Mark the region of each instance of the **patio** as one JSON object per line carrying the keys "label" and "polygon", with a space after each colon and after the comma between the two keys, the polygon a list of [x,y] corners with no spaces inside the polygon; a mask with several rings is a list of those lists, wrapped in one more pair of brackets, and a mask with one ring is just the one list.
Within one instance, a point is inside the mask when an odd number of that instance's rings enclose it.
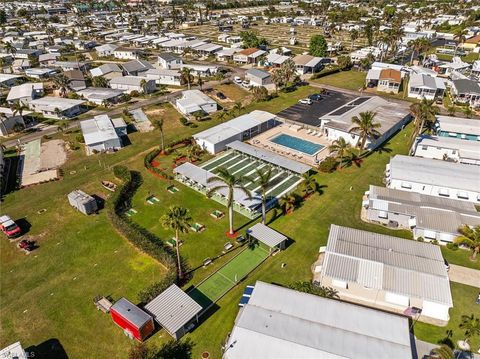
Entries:
{"label": "patio", "polygon": [[[316,166],[325,158],[330,154],[328,147],[330,143],[323,134],[320,129],[316,130],[307,129],[299,125],[285,123],[276,127],[257,136],[248,141],[251,145],[282,155],[287,158],[307,164],[311,166]],[[325,146],[313,155],[308,155],[307,153],[280,145],[270,141],[270,139],[281,134],[285,134],[320,145]]]}

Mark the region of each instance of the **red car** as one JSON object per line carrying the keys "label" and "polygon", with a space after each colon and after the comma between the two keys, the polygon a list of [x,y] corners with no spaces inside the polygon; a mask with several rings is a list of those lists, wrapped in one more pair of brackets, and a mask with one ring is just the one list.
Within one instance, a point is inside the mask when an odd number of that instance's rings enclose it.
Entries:
{"label": "red car", "polygon": [[13,238],[17,237],[21,235],[21,229],[9,216],[5,215],[4,216],[0,216],[0,230],[9,238]]}
{"label": "red car", "polygon": [[18,244],[19,248],[23,249],[29,252],[35,249],[36,245],[35,246],[35,241],[23,240]]}

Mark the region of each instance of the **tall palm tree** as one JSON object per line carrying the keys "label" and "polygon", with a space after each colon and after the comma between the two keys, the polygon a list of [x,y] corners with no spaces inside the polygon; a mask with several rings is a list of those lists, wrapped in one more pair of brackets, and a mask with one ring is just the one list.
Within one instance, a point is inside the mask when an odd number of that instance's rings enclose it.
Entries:
{"label": "tall palm tree", "polygon": [[13,113],[14,116],[18,113],[19,116],[22,116],[24,110],[28,109],[28,107],[21,102],[17,100],[11,105],[11,109]]}
{"label": "tall palm tree", "polygon": [[302,191],[305,195],[305,197],[306,197],[314,193],[318,190],[318,183],[315,178],[311,173],[304,173],[302,176],[303,181],[301,182]]}
{"label": "tall palm tree", "polygon": [[365,111],[367,112],[362,112],[357,116],[352,117],[352,123],[354,126],[348,131],[351,133],[357,133],[359,136],[359,140],[358,144],[361,149],[364,149],[367,139],[371,137],[375,137],[380,135],[379,131],[376,129],[381,127],[381,123],[375,122],[376,113],[372,111]]}
{"label": "tall palm tree", "polygon": [[182,207],[171,206],[166,214],[162,216],[160,220],[162,225],[165,229],[169,229],[175,232],[176,251],[178,271],[178,275],[180,279],[183,277],[183,273],[182,268],[179,247],[179,233],[188,233],[190,226],[189,221],[190,223],[191,219],[188,214],[188,210]]}
{"label": "tall palm tree", "polygon": [[53,82],[58,89],[61,97],[65,97],[68,91],[69,80],[68,79],[65,75],[61,74],[57,75],[52,78]]}
{"label": "tall palm tree", "polygon": [[341,137],[336,140],[335,139],[332,143],[328,148],[328,149],[331,153],[335,153],[336,157],[342,162],[349,149],[351,148],[351,144],[346,141],[343,137]]}
{"label": "tall palm tree", "polygon": [[457,29],[454,31],[454,35],[453,39],[457,41],[457,45],[455,47],[454,56],[456,56],[456,54],[459,46],[460,47],[466,40],[466,35],[468,34],[468,30],[462,27]]}
{"label": "tall palm tree", "polygon": [[163,154],[165,151],[164,134],[164,130],[163,128],[164,124],[164,120],[161,118],[158,119],[153,121],[152,123],[154,127],[160,131],[161,139],[161,150]]}
{"label": "tall palm tree", "polygon": [[237,101],[232,108],[233,113],[238,114],[239,114],[239,113],[242,109],[242,103]]}
{"label": "tall palm tree", "polygon": [[430,127],[434,124],[436,120],[436,116],[439,112],[439,108],[435,105],[433,100],[426,100],[425,98],[419,103],[415,103],[410,106],[410,110],[414,118],[414,128],[410,142],[410,146],[412,145],[418,135],[419,136],[421,134],[426,124]]}
{"label": "tall palm tree", "polygon": [[467,225],[465,225],[457,229],[461,235],[455,239],[455,243],[462,244],[468,247],[472,250],[472,254],[471,259],[475,261],[478,254],[480,251],[480,226],[475,226],[473,229]]}
{"label": "tall palm tree", "polygon": [[412,51],[410,61],[410,63],[413,63],[413,58],[415,54],[416,53],[420,54],[421,52],[426,50],[430,44],[430,42],[425,38],[421,37],[411,41],[408,44]]}
{"label": "tall palm tree", "polygon": [[480,336],[480,319],[475,317],[474,314],[469,315],[471,316],[466,315],[462,315],[461,319],[461,323],[459,324],[459,328],[465,331],[464,337],[465,336],[464,342],[468,342],[469,338]]}
{"label": "tall palm tree", "polygon": [[181,70],[181,76],[182,82],[187,83],[187,87],[190,91],[192,80],[193,82],[193,76],[191,73],[191,69],[186,67],[183,67]]}
{"label": "tall palm tree", "polygon": [[271,181],[272,175],[272,169],[269,165],[267,169],[259,168],[255,169],[255,174],[248,179],[252,182],[258,179],[258,186],[259,186],[262,199],[262,223],[265,224],[266,220],[266,209],[267,193],[272,187]]}
{"label": "tall palm tree", "polygon": [[197,83],[199,87],[200,90],[202,90],[202,85],[203,87],[204,82],[201,76],[202,75],[198,75]]}
{"label": "tall palm tree", "polygon": [[214,185],[207,193],[208,197],[212,196],[218,190],[226,188],[228,192],[227,193],[227,206],[229,213],[229,234],[234,235],[233,220],[234,189],[239,190],[245,194],[247,198],[251,199],[251,194],[249,190],[245,187],[245,182],[247,184],[248,178],[244,176],[237,176],[230,172],[227,168],[222,167],[217,170],[217,177],[212,177],[207,180],[207,183],[219,183],[218,185]]}
{"label": "tall palm tree", "polygon": [[279,205],[285,215],[289,213],[295,209],[296,201],[296,197],[292,194],[286,194],[279,199]]}
{"label": "tall palm tree", "polygon": [[467,118],[471,118],[473,114],[473,110],[469,107],[471,106],[467,106],[464,110],[463,113],[464,111],[464,113]]}
{"label": "tall palm tree", "polygon": [[292,59],[288,58],[281,66],[281,72],[283,75],[285,82],[291,82],[294,78],[296,71],[296,67],[295,63]]}

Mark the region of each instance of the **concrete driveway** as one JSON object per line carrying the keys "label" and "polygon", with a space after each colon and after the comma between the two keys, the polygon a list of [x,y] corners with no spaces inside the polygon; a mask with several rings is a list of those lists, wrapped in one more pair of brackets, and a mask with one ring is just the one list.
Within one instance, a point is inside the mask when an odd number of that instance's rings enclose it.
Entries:
{"label": "concrete driveway", "polygon": [[450,264],[450,269],[448,273],[450,281],[459,283],[480,288],[480,270],[473,269],[461,266]]}

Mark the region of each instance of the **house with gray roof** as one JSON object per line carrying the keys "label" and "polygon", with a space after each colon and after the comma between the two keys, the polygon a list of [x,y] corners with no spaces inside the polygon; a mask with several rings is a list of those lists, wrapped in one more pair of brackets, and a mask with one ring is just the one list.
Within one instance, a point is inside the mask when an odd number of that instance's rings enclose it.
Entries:
{"label": "house with gray roof", "polygon": [[467,141],[454,137],[424,135],[417,138],[413,146],[413,152],[414,156],[419,157],[435,159],[474,165],[480,166],[480,141]]}
{"label": "house with gray roof", "polygon": [[250,69],[245,72],[245,79],[249,80],[251,86],[263,86],[265,87],[273,84],[270,73],[265,71],[254,68]]}
{"label": "house with gray roof", "polygon": [[371,111],[375,113],[374,121],[381,125],[377,130],[380,136],[367,138],[365,145],[365,149],[372,150],[378,147],[410,121],[411,117],[409,106],[404,103],[393,102],[377,96],[372,97],[359,97],[319,118],[321,122],[320,126],[322,131],[329,140],[334,141],[342,137],[353,146],[357,146],[361,136],[357,133],[349,131],[356,126],[352,123],[352,117],[358,116],[363,112]]}
{"label": "house with gray roof", "polygon": [[448,198],[444,198],[371,185],[364,195],[363,202],[362,218],[367,221],[382,224],[391,228],[402,228],[411,230],[415,239],[422,238],[427,242],[435,241],[443,245],[453,242],[456,237],[460,235],[458,231],[459,227],[466,225],[472,227],[480,225],[480,213],[476,211],[474,203]]}
{"label": "house with gray roof", "polygon": [[44,95],[44,90],[43,83],[39,82],[40,83],[26,83],[12,87],[9,92],[6,99],[9,105],[11,105],[18,101],[23,104],[26,105],[31,101]]}
{"label": "house with gray roof", "polygon": [[387,164],[385,174],[385,184],[390,188],[446,198],[451,198],[464,201],[468,201],[476,203],[480,203],[480,166],[475,166],[464,164],[432,159],[400,155],[396,155],[391,159],[389,164]]}
{"label": "house with gray roof", "polygon": [[182,86],[183,82],[182,76],[179,70],[169,69],[165,69],[150,69],[143,73],[144,76],[149,79],[153,79],[157,85],[169,85]]}
{"label": "house with gray roof", "polygon": [[142,74],[148,70],[153,69],[154,69],[154,66],[148,62],[144,60],[138,59],[134,60],[132,60],[122,64],[122,66],[126,74],[131,76],[135,76],[144,75]]}
{"label": "house with gray roof", "polygon": [[102,45],[95,47],[95,50],[98,56],[101,57],[113,56],[113,52],[120,46],[113,44],[106,44]]}
{"label": "house with gray roof", "polygon": [[125,93],[129,94],[133,91],[136,91],[140,93],[150,93],[155,91],[156,87],[155,80],[144,77],[136,76],[125,76],[123,77],[116,77],[110,80],[110,87],[113,89],[121,90]]}
{"label": "house with gray roof", "polygon": [[172,336],[176,340],[178,340],[194,327],[195,323],[198,323],[199,314],[203,308],[199,304],[176,285],[174,283],[156,297],[146,304],[144,308],[148,313],[152,315],[156,322]]}
{"label": "house with gray roof", "polygon": [[39,112],[45,117],[55,119],[68,119],[74,117],[78,115],[86,109],[82,106],[86,101],[72,99],[48,96],[37,99],[35,99],[29,102],[29,106],[32,111]]}
{"label": "house with gray roof", "polygon": [[110,88],[88,87],[88,88],[78,91],[77,90],[77,94],[88,101],[97,105],[101,105],[118,103],[121,99],[122,95],[124,94],[122,90],[119,90]]}
{"label": "house with gray roof", "polygon": [[[331,287],[337,290],[341,299],[380,309],[410,316],[421,321],[434,321],[446,324],[449,319],[449,310],[453,305],[448,276],[443,257],[439,246],[421,242],[339,226],[332,224],[330,228],[328,240],[325,252],[320,254],[321,258],[320,263],[320,285]],[[413,307],[420,308],[421,313],[415,313]]]}
{"label": "house with gray roof", "polygon": [[203,92],[194,88],[193,90],[187,90],[182,92],[182,97],[177,99],[176,100],[176,106],[179,112],[185,115],[190,115],[196,112],[202,112],[207,114],[212,113],[217,111],[217,103]]}
{"label": "house with gray roof", "polygon": [[458,138],[463,140],[478,141],[480,140],[480,131],[479,120],[475,119],[462,118],[460,117],[444,116],[438,115],[435,122],[434,127],[436,135],[441,137]]}
{"label": "house with gray roof", "polygon": [[446,88],[443,80],[437,77],[433,77],[425,74],[418,74],[412,73],[408,82],[407,91],[409,99],[410,98],[433,100],[438,97],[443,99],[444,92]]}
{"label": "house with gray roof", "polygon": [[354,359],[393,358],[412,359],[416,358],[415,342],[409,328],[408,318],[401,316],[342,301],[325,298],[297,291],[277,285],[257,281],[247,304],[240,309],[223,350],[223,359],[261,358],[266,359],[289,358],[343,358]]}
{"label": "house with gray roof", "polygon": [[127,126],[122,118],[112,119],[107,115],[99,115],[87,120],[81,121],[80,125],[84,139],[87,155],[99,152],[116,151],[122,147],[122,140],[120,138],[127,135]]}
{"label": "house with gray roof", "polygon": [[467,79],[458,79],[452,81],[451,93],[455,101],[462,103],[467,104],[474,108],[480,107],[480,84],[478,81]]}
{"label": "house with gray roof", "polygon": [[158,65],[163,69],[167,69],[171,70],[176,69],[181,69],[183,65],[183,60],[178,56],[174,54],[170,53],[162,53],[158,55],[157,62],[158,60]]}
{"label": "house with gray roof", "polygon": [[90,70],[90,73],[92,77],[96,77],[100,76],[104,77],[109,80],[115,77],[123,76],[123,71],[119,66],[119,65],[112,63],[107,63],[95,68],[94,68]]}

